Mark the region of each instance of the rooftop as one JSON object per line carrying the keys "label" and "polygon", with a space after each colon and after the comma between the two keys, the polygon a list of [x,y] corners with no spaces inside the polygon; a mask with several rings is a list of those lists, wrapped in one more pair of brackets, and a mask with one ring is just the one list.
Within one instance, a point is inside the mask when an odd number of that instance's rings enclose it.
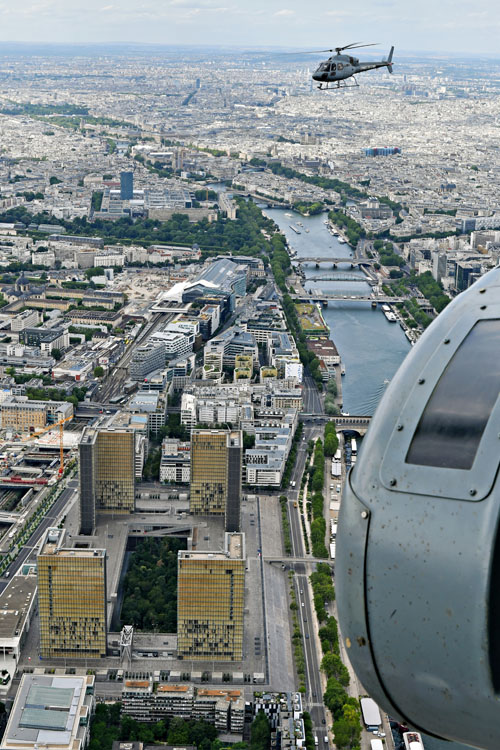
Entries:
{"label": "rooftop", "polygon": [[9,748],[35,748],[42,745],[46,748],[52,748],[76,750],[80,745],[86,730],[80,726],[80,717],[88,715],[90,700],[86,701],[87,689],[93,686],[94,676],[58,676],[29,674],[23,676],[11,711],[9,720],[1,746],[2,750]]}
{"label": "rooftop", "polygon": [[22,575],[20,574],[13,577],[9,584],[0,595],[0,646],[3,640],[18,638],[22,633],[25,621],[29,614],[30,609],[32,605],[37,586],[37,579],[35,575]]}

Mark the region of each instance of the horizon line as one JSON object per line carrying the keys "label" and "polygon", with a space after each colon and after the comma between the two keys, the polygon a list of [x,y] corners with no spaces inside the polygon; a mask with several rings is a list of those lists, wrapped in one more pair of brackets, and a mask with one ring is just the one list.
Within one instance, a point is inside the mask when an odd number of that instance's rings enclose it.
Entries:
{"label": "horizon line", "polygon": [[[100,47],[134,46],[139,47],[154,47],[178,49],[219,50],[241,50],[251,52],[263,52],[277,50],[290,50],[295,45],[268,45],[212,43],[214,44],[181,42],[175,43],[136,41],[127,40],[111,41],[55,41],[41,40],[37,41],[17,40],[0,40],[0,44],[4,46],[48,46],[62,48],[93,46]],[[476,52],[464,51],[409,49],[395,45],[399,56],[421,55],[443,57],[479,56],[491,57],[500,59],[500,52]],[[309,53],[308,49],[296,47],[295,50],[297,55]],[[393,46],[390,44],[378,43],[383,51],[384,46]],[[375,55],[375,50],[370,52]]]}

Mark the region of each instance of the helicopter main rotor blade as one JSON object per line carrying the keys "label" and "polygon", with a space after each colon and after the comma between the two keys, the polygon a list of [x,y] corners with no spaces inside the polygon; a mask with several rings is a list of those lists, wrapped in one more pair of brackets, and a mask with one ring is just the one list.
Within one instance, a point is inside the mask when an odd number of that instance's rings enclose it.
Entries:
{"label": "helicopter main rotor blade", "polygon": [[380,43],[359,44],[354,44],[344,47],[340,49],[350,49],[363,48],[371,46],[379,46]]}
{"label": "helicopter main rotor blade", "polygon": [[296,56],[306,54],[318,54],[338,52],[349,49],[353,49],[379,45],[379,43],[361,44],[357,42],[345,46],[319,50],[310,51],[300,51],[280,53],[277,54],[290,55],[294,55]]}
{"label": "helicopter main rotor blade", "polygon": [[359,42],[353,42],[355,43],[351,43],[348,45],[342,46],[334,48],[336,50],[335,51],[339,52],[349,48],[354,47],[360,44]]}
{"label": "helicopter main rotor blade", "polygon": [[286,53],[282,53],[282,54],[287,55],[294,55],[296,56],[306,54],[320,54],[329,52],[333,52],[336,50],[334,49],[322,49],[324,50],[306,51],[299,51]]}

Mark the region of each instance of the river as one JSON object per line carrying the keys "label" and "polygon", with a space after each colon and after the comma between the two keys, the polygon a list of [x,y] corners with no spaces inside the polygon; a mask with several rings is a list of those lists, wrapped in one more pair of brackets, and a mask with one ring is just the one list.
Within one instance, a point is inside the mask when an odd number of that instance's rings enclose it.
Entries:
{"label": "river", "polygon": [[[399,325],[388,322],[380,308],[373,309],[369,302],[349,300],[329,303],[329,307],[323,310],[323,316],[330,330],[330,334],[338,349],[346,368],[346,375],[343,379],[343,394],[344,410],[354,415],[372,415],[387,385],[410,349],[410,345]],[[282,209],[265,209],[265,214],[273,219],[287,238],[289,245],[297,251],[297,257],[351,257],[352,251],[348,245],[339,243],[338,239],[330,234],[325,224],[326,214],[303,218],[295,212],[291,219]],[[304,266],[306,277],[305,288],[351,296],[369,294],[370,288],[362,271],[351,269],[348,263],[332,270],[331,264],[321,264],[319,270],[311,262]],[[423,735],[425,747],[431,750],[473,750],[467,746],[452,742],[446,742]],[[315,278],[342,271],[351,276],[359,276],[359,282],[310,281]],[[289,225],[297,227],[301,233],[294,232]],[[303,227],[296,225],[299,220]]]}
{"label": "river", "polygon": [[[380,309],[373,309],[369,302],[349,300],[330,302],[328,308],[323,308],[323,316],[330,330],[330,336],[336,345],[346,369],[346,375],[343,381],[343,397],[344,411],[357,415],[372,415],[388,383],[409,351],[410,345],[403,331],[398,324],[389,323]],[[287,238],[289,245],[297,251],[297,257],[349,257],[353,254],[349,245],[339,243],[338,239],[330,234],[325,224],[326,214],[309,217],[302,217],[294,212],[291,219],[282,209],[265,209],[266,215],[273,219]],[[319,270],[311,262],[304,266],[306,277],[305,288],[353,296],[369,294],[370,288],[362,271],[350,268],[350,264],[340,265],[334,270],[330,264],[321,264]],[[359,277],[359,282],[320,281],[316,282],[311,280],[334,272]],[[298,227],[301,233],[297,234],[289,226],[296,226],[299,220],[304,227]]]}

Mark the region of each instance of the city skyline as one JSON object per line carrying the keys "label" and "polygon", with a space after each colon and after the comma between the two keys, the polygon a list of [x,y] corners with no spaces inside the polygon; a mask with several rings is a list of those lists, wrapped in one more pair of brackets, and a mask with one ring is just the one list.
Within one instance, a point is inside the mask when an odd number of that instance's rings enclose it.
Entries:
{"label": "city skyline", "polygon": [[0,40],[6,42],[86,43],[131,43],[213,45],[228,45],[254,47],[269,46],[319,49],[356,40],[364,42],[380,42],[381,49],[393,43],[400,51],[416,50],[449,53],[477,53],[494,54],[498,51],[496,39],[500,24],[495,15],[495,6],[491,0],[480,0],[473,5],[467,0],[453,3],[449,0],[436,6],[427,0],[415,7],[409,2],[397,3],[393,0],[380,0],[375,4],[362,0],[353,8],[327,8],[318,0],[314,0],[306,6],[294,0],[274,0],[270,5],[258,0],[249,7],[240,0],[225,3],[220,0],[170,0],[166,3],[150,0],[137,5],[127,0],[119,5],[107,0],[73,1],[70,7],[61,0],[43,0],[43,2],[11,6],[4,2],[0,3]]}

